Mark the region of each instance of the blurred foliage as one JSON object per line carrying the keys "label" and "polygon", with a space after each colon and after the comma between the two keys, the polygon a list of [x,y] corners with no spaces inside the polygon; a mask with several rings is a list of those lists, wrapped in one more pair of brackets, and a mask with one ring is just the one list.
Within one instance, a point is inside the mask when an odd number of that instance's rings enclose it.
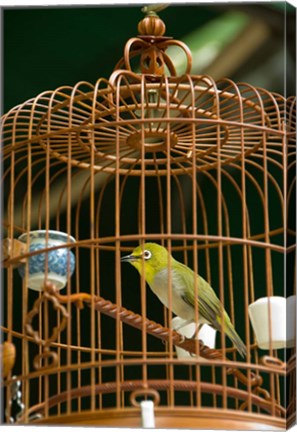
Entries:
{"label": "blurred foliage", "polygon": [[[108,78],[123,52],[124,45],[129,38],[137,35],[137,24],[143,17],[140,6],[130,6],[66,7],[8,8],[3,10],[3,88],[4,92],[3,107],[4,112],[23,101],[35,96],[42,91],[54,89],[62,85],[73,85],[77,82],[83,80],[94,82],[100,77]],[[252,79],[251,84],[257,85],[257,78],[263,86],[267,80],[267,89],[282,92],[285,72],[284,33],[285,15],[287,19],[288,45],[287,70],[290,80],[294,80],[288,68],[294,68],[294,46],[295,17],[294,10],[285,2],[273,2],[269,4],[204,4],[172,5],[159,13],[167,28],[166,35],[185,41],[194,31],[193,49],[216,39],[216,47],[222,54],[227,42],[231,43],[230,36],[237,38],[239,34],[233,30],[240,28],[242,20],[260,20],[271,29],[271,36],[264,46],[260,46],[258,52],[246,60],[231,78],[235,80]],[[226,24],[222,33],[223,16],[227,16],[229,29],[226,35]],[[265,65],[271,73],[273,79],[269,78]],[[295,88],[293,81],[288,90]],[[206,49],[204,55],[212,55]]]}

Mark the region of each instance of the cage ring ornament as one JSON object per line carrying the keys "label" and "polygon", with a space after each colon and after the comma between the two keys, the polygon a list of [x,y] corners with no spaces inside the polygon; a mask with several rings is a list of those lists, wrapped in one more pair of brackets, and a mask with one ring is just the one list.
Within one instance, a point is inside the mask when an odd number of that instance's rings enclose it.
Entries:
{"label": "cage ring ornament", "polygon": [[[50,347],[51,343],[57,340],[59,334],[65,329],[69,316],[64,306],[60,303],[58,299],[55,295],[53,289],[53,284],[50,285],[52,292],[50,292],[49,287],[46,283],[45,285],[45,289],[41,296],[35,301],[33,307],[26,317],[26,322],[25,326],[26,332],[29,336],[32,336],[36,344],[40,344],[44,347],[43,352],[34,357],[33,364],[35,369],[41,369],[53,367],[58,364],[58,355],[54,352],[50,351]],[[33,330],[32,324],[33,318],[39,314],[41,304],[46,301],[50,301],[56,311],[61,313],[62,317],[61,323],[53,328],[51,336],[45,340],[41,338],[37,330]],[[46,366],[41,363],[42,360],[51,360]]]}
{"label": "cage ring ornament", "polygon": [[130,395],[130,401],[131,405],[138,408],[140,405],[140,401],[137,400],[137,398],[141,398],[144,399],[148,397],[152,397],[153,402],[155,406],[158,406],[160,402],[160,395],[158,391],[154,389],[144,388],[141,389],[133,391]]}
{"label": "cage ring ornament", "polygon": [[41,369],[45,369],[54,367],[58,365],[59,358],[56,352],[50,351],[49,347],[47,346],[46,346],[41,354],[39,354],[35,356],[33,361],[33,365],[36,370]]}

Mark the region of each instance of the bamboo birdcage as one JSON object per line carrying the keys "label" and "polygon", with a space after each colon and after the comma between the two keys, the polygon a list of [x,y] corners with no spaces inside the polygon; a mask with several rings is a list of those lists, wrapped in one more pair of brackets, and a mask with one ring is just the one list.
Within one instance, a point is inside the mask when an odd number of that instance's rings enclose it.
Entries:
{"label": "bamboo birdcage", "polygon": [[[141,400],[153,399],[156,427],[179,427],[239,429],[278,429],[293,421],[295,413],[295,348],[277,350],[271,345],[265,352],[258,347],[249,319],[248,306],[258,298],[295,294],[293,279],[287,276],[288,288],[283,287],[287,268],[295,260],[295,226],[287,216],[295,209],[295,100],[243,83],[236,84],[228,78],[217,82],[207,75],[191,76],[191,53],[183,43],[164,36],[165,25],[155,13],[149,13],[138,25],[139,36],[127,41],[124,53],[109,80],[99,79],[95,85],[86,82],[45,92],[11,110],[2,117],[4,212],[4,313],[2,354],[6,367],[2,381],[5,391],[5,422],[115,426],[140,426]],[[185,263],[211,283],[247,347],[247,356],[242,360],[224,335],[224,328],[216,337],[216,348],[212,349],[171,329],[173,314],[160,303],[132,267],[120,264],[120,256],[148,240],[164,245],[174,257]],[[48,278],[48,254],[62,247],[48,245],[50,230],[65,232],[67,239],[63,247],[73,252],[76,262],[73,275],[68,274],[66,287],[61,292]],[[39,293],[28,288],[30,256],[45,256],[45,283]],[[187,60],[184,74],[177,76],[174,65],[166,51],[171,44],[180,47]],[[29,239],[18,241],[19,236],[37,230],[45,230],[45,249],[30,251]],[[192,354],[183,358],[177,357],[176,346]],[[23,280],[16,269],[21,267],[23,271]]]}

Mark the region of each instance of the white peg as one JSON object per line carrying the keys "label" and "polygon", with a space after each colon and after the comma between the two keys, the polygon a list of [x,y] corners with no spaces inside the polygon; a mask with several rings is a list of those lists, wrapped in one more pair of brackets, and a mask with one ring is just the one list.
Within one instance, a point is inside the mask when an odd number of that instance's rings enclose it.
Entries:
{"label": "white peg", "polygon": [[140,402],[141,411],[142,423],[142,427],[145,428],[155,428],[154,405],[153,401],[149,400],[144,400]]}

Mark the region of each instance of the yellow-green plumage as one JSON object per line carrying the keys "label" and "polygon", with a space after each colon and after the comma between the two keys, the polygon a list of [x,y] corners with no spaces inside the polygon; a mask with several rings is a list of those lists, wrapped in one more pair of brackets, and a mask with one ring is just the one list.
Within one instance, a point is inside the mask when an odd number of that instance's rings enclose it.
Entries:
{"label": "yellow-green plumage", "polygon": [[[200,276],[194,273],[190,268],[174,259],[163,246],[154,243],[147,243],[142,246],[135,248],[131,255],[122,258],[122,261],[128,261],[144,276],[147,283],[160,300],[168,309],[171,305],[171,311],[188,322],[195,321],[195,303],[198,306],[199,324],[207,323],[220,332],[224,326],[224,332],[234,344],[238,351],[243,357],[246,353],[246,347],[235,330],[226,311],[223,311],[224,321],[224,325],[221,325],[222,311],[222,305],[214,291],[207,281]],[[171,297],[171,301],[168,291],[168,272],[169,264],[171,271],[171,284],[172,288]],[[198,295],[195,297],[195,278],[197,278],[196,286]]]}

